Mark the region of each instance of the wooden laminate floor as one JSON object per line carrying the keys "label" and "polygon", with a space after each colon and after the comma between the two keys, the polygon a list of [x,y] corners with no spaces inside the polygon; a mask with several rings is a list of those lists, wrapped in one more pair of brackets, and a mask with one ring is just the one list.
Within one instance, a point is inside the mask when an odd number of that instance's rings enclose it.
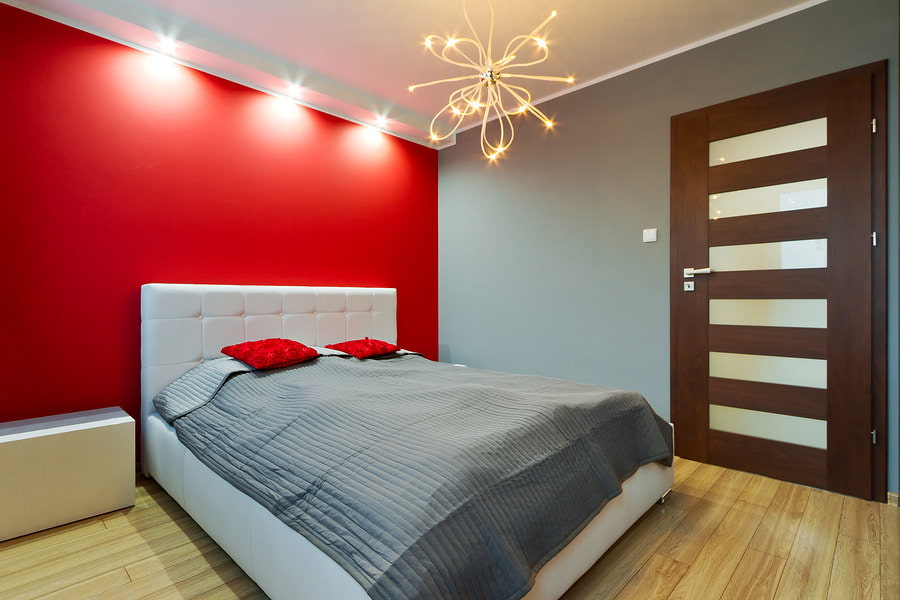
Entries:
{"label": "wooden laminate floor", "polygon": [[[900,600],[900,509],[677,458],[675,485],[667,503],[655,506],[565,595],[564,600],[796,599],[809,600]],[[266,599],[265,595],[198,527],[154,481],[140,479],[135,507],[0,543],[0,600],[49,599]]]}

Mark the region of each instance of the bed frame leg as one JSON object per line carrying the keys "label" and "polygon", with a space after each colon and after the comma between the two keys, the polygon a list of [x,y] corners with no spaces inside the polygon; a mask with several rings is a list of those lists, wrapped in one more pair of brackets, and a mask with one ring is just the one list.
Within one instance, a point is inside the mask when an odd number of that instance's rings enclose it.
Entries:
{"label": "bed frame leg", "polygon": [[658,504],[662,505],[666,502],[668,497],[671,492],[671,490],[667,490],[663,496],[658,500]]}

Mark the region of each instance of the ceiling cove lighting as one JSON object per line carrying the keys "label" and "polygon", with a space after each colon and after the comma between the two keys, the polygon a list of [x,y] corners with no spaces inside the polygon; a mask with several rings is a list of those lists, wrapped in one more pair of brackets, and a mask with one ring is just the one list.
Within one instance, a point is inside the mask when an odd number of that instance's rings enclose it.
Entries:
{"label": "ceiling cove lighting", "polygon": [[[428,35],[424,45],[436,57],[447,62],[476,72],[472,74],[438,80],[409,86],[410,93],[418,88],[438,84],[474,80],[450,93],[447,104],[434,116],[430,126],[430,137],[433,142],[441,141],[453,135],[469,115],[481,114],[481,150],[487,158],[494,160],[510,146],[515,135],[511,115],[529,113],[537,117],[549,128],[553,128],[554,122],[532,104],[532,95],[527,89],[509,81],[527,79],[574,83],[574,78],[524,74],[516,71],[545,62],[549,55],[548,43],[542,36],[542,30],[557,14],[555,10],[529,34],[514,36],[498,59],[493,56],[494,13],[492,3],[488,0],[490,15],[487,44],[483,44],[469,17],[466,0],[462,0],[463,12],[473,38],[446,38],[436,35]],[[517,61],[517,55],[528,44],[534,53],[532,60]],[[453,124],[449,130],[442,132],[439,127],[445,118]],[[489,131],[488,123],[494,120],[498,123]]]}

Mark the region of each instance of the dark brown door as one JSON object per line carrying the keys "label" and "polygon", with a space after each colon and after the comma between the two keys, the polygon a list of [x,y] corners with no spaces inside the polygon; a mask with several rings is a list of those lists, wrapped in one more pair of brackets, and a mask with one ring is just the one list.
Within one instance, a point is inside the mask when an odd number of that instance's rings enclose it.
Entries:
{"label": "dark brown door", "polygon": [[884,118],[885,64],[878,63],[672,117],[671,194],[671,390],[677,455],[866,498],[883,499],[886,493],[885,384]]}

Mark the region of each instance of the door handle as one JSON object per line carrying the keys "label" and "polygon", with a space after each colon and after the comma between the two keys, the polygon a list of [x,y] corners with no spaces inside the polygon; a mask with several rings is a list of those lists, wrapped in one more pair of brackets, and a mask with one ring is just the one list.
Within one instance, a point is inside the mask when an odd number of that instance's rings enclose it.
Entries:
{"label": "door handle", "polygon": [[684,278],[692,278],[696,275],[703,274],[710,274],[714,272],[710,267],[698,268],[687,267],[683,269]]}

